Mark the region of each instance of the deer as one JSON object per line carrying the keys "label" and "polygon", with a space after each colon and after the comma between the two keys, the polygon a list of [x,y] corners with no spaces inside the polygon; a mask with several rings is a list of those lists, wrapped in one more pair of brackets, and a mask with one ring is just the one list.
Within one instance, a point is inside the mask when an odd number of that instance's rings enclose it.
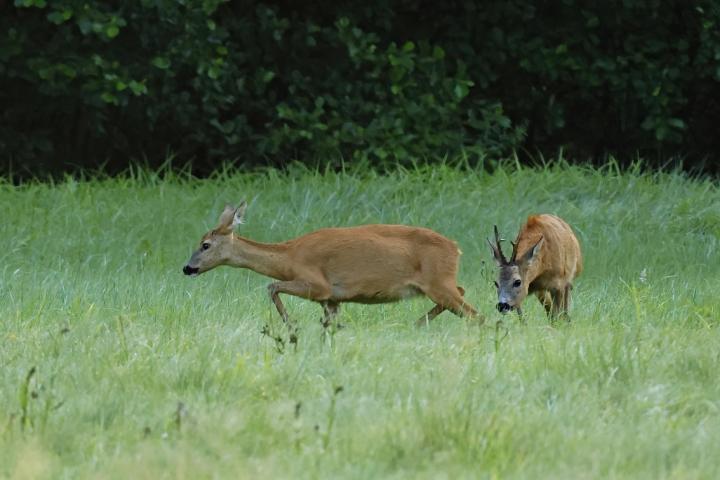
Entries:
{"label": "deer", "polygon": [[417,321],[419,325],[428,323],[446,309],[461,317],[479,317],[477,310],[463,299],[465,290],[456,283],[459,259],[461,252],[455,242],[430,229],[403,225],[387,225],[379,224],[321,229],[281,243],[262,243],[234,234],[235,228],[244,223],[247,201],[242,201],[237,208],[227,204],[219,218],[218,225],[203,236],[198,247],[182,270],[185,275],[196,276],[222,265],[249,269],[276,280],[268,285],[268,293],[285,325],[290,326],[289,316],[279,295],[287,294],[319,303],[323,310],[322,325],[327,328],[338,313],[340,304],[348,302],[367,304],[388,303],[423,294],[435,303],[434,307]]}
{"label": "deer", "polygon": [[494,227],[495,245],[488,239],[495,261],[499,269],[495,284],[498,294],[497,310],[503,314],[515,309],[522,322],[522,304],[528,293],[534,293],[540,301],[551,321],[561,315],[569,320],[568,314],[571,302],[572,281],[580,275],[583,269],[582,257],[579,243],[571,227],[559,217],[548,214],[530,215],[512,244],[512,253],[509,261],[504,255],[501,246],[501,240],[496,224]]}

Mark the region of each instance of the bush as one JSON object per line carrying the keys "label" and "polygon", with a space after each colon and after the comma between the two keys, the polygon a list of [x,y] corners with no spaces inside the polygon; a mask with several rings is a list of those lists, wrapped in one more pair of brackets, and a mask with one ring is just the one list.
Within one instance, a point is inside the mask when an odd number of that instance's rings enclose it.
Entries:
{"label": "bush", "polygon": [[0,1],[0,94],[3,104],[0,132],[4,169],[52,172],[103,166],[110,171],[124,168],[129,160],[147,158],[150,165],[172,153],[203,172],[231,159],[250,165],[282,165],[294,159],[309,163],[363,160],[380,166],[470,152],[470,158],[501,157],[515,149],[551,151],[566,145],[575,156],[598,158],[609,152],[628,157],[638,152],[659,162],[678,153],[692,160],[715,159],[719,141],[713,133],[720,116],[720,106],[713,93],[720,78],[720,8],[710,1],[681,4],[659,1],[625,0],[619,5],[588,5],[570,0],[542,4],[518,0],[482,5],[470,1],[348,3],[146,0],[118,4],[91,0],[15,0],[14,5]]}

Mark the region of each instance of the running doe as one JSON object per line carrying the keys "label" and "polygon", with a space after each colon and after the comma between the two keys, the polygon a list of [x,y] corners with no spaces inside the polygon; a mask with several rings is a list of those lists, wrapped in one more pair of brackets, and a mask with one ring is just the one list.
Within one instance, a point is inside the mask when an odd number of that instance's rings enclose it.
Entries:
{"label": "running doe", "polygon": [[429,229],[400,225],[370,225],[342,228],[325,228],[282,243],[261,243],[236,235],[232,230],[243,221],[247,205],[244,201],[236,208],[226,206],[219,219],[219,225],[203,236],[199,246],[183,269],[184,274],[194,276],[221,265],[245,268],[278,280],[268,285],[269,295],[285,323],[289,324],[288,314],[278,294],[282,293],[318,302],[324,309],[323,326],[328,327],[343,302],[371,304],[392,302],[416,295],[426,295],[435,305],[417,324],[427,323],[446,309],[459,316],[478,316],[477,311],[463,299],[464,290],[455,283],[460,252],[455,242]]}

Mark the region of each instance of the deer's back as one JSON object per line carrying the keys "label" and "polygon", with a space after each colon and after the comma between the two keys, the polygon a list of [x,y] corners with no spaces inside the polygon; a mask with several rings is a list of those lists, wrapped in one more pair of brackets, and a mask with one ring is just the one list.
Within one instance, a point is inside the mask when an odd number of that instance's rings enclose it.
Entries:
{"label": "deer's back", "polygon": [[570,282],[582,272],[582,256],[579,243],[571,227],[564,220],[554,215],[543,214],[530,216],[520,232],[518,238],[518,258],[542,238],[544,238],[538,268],[544,278],[551,279],[561,278]]}
{"label": "deer's back", "polygon": [[439,251],[453,258],[457,258],[459,252],[455,242],[427,228],[398,225],[385,225],[379,224],[340,228],[328,228],[319,230],[292,240],[288,244],[291,254],[298,260],[316,263],[327,263],[360,260],[367,262],[397,260],[409,260],[434,251]]}
{"label": "deer's back", "polygon": [[386,301],[403,298],[416,293],[416,287],[427,284],[432,276],[447,277],[456,275],[459,255],[459,251],[455,242],[430,229],[398,225],[366,225],[355,227],[322,229],[288,242],[289,251],[295,265],[320,275],[333,287],[334,297],[369,303],[371,298]]}

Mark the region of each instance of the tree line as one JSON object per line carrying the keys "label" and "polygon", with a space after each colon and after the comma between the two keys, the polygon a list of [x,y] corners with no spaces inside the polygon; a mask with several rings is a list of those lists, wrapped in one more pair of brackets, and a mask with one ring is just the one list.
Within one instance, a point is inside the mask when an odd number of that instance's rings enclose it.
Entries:
{"label": "tree line", "polygon": [[361,162],[380,167],[435,160],[463,153],[469,162],[490,163],[517,151],[522,160],[552,155],[562,148],[570,160],[603,162],[608,153],[628,162],[639,156],[650,165],[662,166],[679,158],[685,167],[717,172],[720,135],[715,134],[720,117],[720,1],[621,0],[603,2],[510,0],[506,2],[373,0],[363,2],[175,0],[137,0],[117,3],[92,0],[0,0],[0,148],[4,173],[43,175],[83,169],[123,170],[132,161],[156,166],[172,154],[178,165],[192,161],[194,172],[205,173],[228,161],[251,166],[282,166],[294,161],[320,165]]}

